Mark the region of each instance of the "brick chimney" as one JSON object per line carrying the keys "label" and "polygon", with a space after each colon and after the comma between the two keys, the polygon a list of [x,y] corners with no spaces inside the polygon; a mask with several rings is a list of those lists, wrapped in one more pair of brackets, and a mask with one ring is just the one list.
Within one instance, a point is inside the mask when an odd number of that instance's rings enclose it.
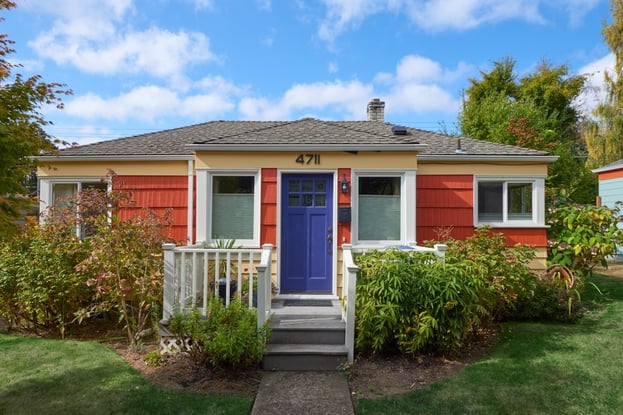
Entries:
{"label": "brick chimney", "polygon": [[381,101],[377,98],[374,98],[368,103],[367,108],[367,121],[373,121],[384,122],[384,112],[385,102]]}

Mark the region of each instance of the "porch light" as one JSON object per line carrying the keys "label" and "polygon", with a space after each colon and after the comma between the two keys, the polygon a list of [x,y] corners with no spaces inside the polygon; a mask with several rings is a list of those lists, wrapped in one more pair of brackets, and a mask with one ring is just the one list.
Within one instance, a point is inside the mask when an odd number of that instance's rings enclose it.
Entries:
{"label": "porch light", "polygon": [[343,194],[347,194],[349,191],[349,184],[350,184],[344,173],[341,183],[341,191]]}

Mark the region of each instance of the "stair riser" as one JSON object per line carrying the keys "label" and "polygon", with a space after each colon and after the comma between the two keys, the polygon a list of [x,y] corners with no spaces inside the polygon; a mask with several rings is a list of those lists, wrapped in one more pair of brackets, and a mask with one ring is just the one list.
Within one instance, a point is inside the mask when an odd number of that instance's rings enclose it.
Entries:
{"label": "stair riser", "polygon": [[265,370],[294,371],[333,371],[338,370],[340,366],[347,361],[347,355],[331,355],[301,354],[283,355],[264,355],[263,368]]}
{"label": "stair riser", "polygon": [[343,345],[345,341],[345,335],[344,330],[293,330],[273,329],[270,338],[269,343],[274,344],[332,344],[336,345],[341,344]]}

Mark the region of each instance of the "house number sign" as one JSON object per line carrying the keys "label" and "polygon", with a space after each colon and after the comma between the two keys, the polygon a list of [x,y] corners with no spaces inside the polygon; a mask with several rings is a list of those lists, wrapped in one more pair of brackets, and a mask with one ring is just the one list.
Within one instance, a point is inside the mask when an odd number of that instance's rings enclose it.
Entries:
{"label": "house number sign", "polygon": [[309,164],[319,165],[320,163],[320,154],[299,154],[295,161],[297,163],[305,165],[311,165]]}

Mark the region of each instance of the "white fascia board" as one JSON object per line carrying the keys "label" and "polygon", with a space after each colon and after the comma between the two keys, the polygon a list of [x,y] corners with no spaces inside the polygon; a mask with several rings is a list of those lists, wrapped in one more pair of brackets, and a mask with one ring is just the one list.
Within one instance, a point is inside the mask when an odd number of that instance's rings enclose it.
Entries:
{"label": "white fascia board", "polygon": [[395,144],[391,145],[387,144],[295,144],[289,145],[277,144],[273,145],[251,144],[219,145],[191,144],[185,148],[197,151],[246,151],[286,152],[297,151],[410,151],[417,152],[427,148],[427,144]]}
{"label": "white fascia board", "polygon": [[452,162],[460,161],[495,161],[518,162],[524,162],[528,161],[533,162],[546,162],[551,163],[556,161],[560,157],[556,156],[531,156],[511,155],[507,156],[501,155],[467,155],[463,154],[459,155],[425,155],[421,154],[417,156],[419,161],[454,161]]}

